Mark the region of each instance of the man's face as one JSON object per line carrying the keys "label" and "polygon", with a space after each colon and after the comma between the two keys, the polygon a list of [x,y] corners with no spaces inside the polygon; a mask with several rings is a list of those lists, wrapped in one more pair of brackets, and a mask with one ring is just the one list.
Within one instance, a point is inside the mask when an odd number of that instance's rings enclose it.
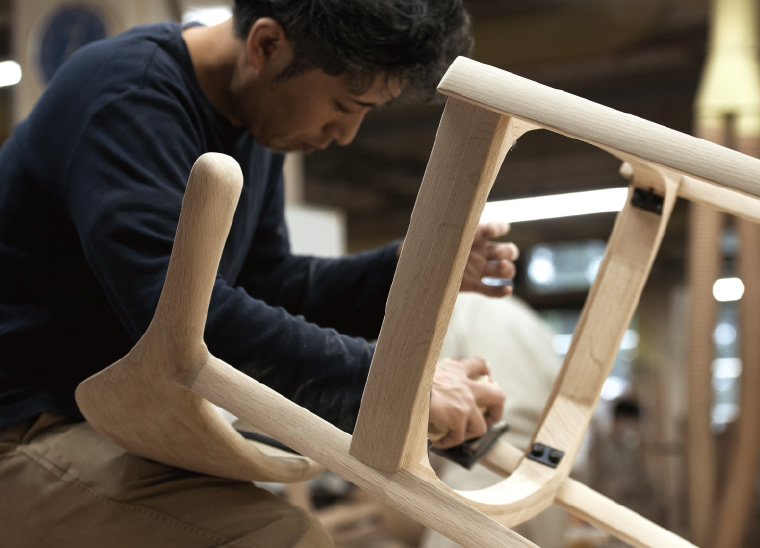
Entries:
{"label": "man's face", "polygon": [[250,99],[240,106],[246,124],[258,142],[265,146],[280,151],[300,151],[306,153],[324,149],[334,142],[340,145],[347,145],[353,140],[364,117],[370,109],[386,104],[401,93],[402,87],[398,81],[379,75],[365,93],[358,95],[351,94],[348,76],[330,76],[320,69],[312,69],[284,79],[271,78],[258,83],[255,103]]}

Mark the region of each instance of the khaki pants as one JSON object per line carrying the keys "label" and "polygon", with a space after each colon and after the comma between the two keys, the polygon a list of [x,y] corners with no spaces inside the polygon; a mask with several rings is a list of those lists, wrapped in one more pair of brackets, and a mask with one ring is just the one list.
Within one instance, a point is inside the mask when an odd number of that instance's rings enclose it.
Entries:
{"label": "khaki pants", "polygon": [[251,483],[227,480],[193,473],[132,456],[84,423],[44,413],[39,417],[0,431],[0,526],[3,547],[149,548],[240,547],[274,548],[279,547],[328,547],[334,545],[314,516]]}

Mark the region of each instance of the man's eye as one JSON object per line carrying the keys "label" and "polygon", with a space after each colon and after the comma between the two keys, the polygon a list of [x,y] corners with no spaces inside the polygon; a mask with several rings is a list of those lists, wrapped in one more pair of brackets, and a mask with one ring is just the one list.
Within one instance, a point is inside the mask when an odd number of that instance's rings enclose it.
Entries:
{"label": "man's eye", "polygon": [[336,101],[336,108],[341,112],[347,114],[351,113],[352,112],[341,103]]}

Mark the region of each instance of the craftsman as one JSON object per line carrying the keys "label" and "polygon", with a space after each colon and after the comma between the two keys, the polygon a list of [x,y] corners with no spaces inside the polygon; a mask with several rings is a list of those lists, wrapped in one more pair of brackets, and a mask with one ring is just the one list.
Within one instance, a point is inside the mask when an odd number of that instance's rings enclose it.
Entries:
{"label": "craftsman", "polygon": [[[207,150],[227,153],[239,161],[246,179],[212,295],[205,336],[209,351],[344,430],[353,429],[374,346],[366,341],[377,337],[400,246],[399,241],[380,249],[336,260],[291,256],[283,216],[282,152],[317,150],[351,143],[366,112],[409,94],[429,93],[455,55],[469,51],[469,22],[459,0],[237,0],[232,20],[212,27],[165,24],[145,26],[83,48],[60,69],[26,121],[19,124],[0,152],[0,523],[4,546],[329,546],[331,542],[313,518],[251,484],[201,476],[131,456],[84,423],[72,396],[78,383],[127,353],[151,320],[165,276],[187,177],[194,160]],[[489,372],[482,358],[440,363],[433,382],[430,419],[450,429],[440,446],[450,446],[481,433],[501,415],[505,394],[495,387],[469,380]],[[480,226],[461,288],[503,297],[509,290],[482,285],[482,276],[511,278],[516,247],[487,241],[506,233],[506,225]]]}

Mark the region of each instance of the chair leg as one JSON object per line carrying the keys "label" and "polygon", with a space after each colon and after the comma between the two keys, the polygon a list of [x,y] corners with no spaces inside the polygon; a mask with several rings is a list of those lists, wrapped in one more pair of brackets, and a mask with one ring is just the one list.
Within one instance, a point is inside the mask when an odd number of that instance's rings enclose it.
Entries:
{"label": "chair leg", "polygon": [[351,454],[365,463],[384,471],[394,472],[417,463],[425,455],[429,394],[434,370],[476,229],[490,189],[505,156],[518,134],[510,117],[479,108],[457,99],[448,99],[430,159],[417,199],[389,297],[385,317],[364,393],[351,447]]}

